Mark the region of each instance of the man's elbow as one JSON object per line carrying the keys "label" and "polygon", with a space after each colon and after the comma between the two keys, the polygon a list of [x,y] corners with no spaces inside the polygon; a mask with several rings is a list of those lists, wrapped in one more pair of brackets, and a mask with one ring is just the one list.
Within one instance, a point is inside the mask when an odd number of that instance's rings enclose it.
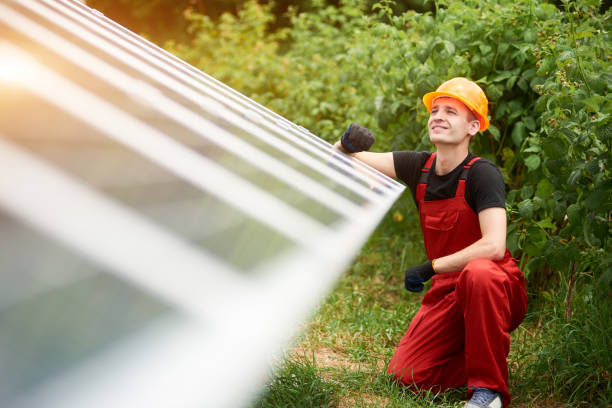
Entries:
{"label": "man's elbow", "polygon": [[505,242],[500,242],[502,243],[491,243],[491,260],[496,261],[502,260],[505,255],[506,249],[506,247]]}

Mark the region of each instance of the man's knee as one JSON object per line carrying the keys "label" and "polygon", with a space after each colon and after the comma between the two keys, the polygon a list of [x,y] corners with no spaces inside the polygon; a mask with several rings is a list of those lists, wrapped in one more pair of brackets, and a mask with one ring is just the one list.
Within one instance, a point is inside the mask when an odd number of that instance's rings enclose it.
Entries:
{"label": "man's knee", "polygon": [[435,386],[437,379],[437,375],[430,369],[422,369],[417,366],[415,367],[400,367],[394,364],[390,364],[387,371],[388,374],[393,375],[394,379],[403,385],[415,387],[417,389],[429,389]]}

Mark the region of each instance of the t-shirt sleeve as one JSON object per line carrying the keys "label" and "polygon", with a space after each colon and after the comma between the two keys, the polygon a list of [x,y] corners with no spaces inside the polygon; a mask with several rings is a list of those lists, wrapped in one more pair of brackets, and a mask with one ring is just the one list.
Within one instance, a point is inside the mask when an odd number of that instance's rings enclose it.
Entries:
{"label": "t-shirt sleeve", "polygon": [[409,151],[397,151],[393,153],[394,165],[397,178],[404,182],[412,191],[414,196],[420,173],[420,171],[431,154],[430,152],[422,151],[423,152]]}
{"label": "t-shirt sleeve", "polygon": [[498,168],[492,162],[482,159],[473,164],[468,176],[468,193],[465,198],[473,209],[478,213],[483,210],[488,208],[495,207],[505,208],[505,186],[502,174]]}

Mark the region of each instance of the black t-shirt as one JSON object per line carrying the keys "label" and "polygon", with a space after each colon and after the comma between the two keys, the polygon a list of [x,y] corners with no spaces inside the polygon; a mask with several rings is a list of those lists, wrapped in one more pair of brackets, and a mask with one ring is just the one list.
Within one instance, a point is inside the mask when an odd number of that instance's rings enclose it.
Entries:
{"label": "black t-shirt", "polygon": [[[467,202],[476,214],[487,208],[496,207],[505,208],[505,185],[500,171],[495,164],[489,160],[481,158],[472,164],[467,176],[465,198]],[[393,153],[394,164],[397,177],[409,186],[416,203],[416,190],[421,171],[432,152],[399,151]],[[433,201],[451,198],[455,195],[462,167],[476,156],[470,152],[465,160],[451,172],[441,176],[436,175],[434,170],[436,159],[434,160],[428,181],[428,185],[426,190],[425,201]]]}

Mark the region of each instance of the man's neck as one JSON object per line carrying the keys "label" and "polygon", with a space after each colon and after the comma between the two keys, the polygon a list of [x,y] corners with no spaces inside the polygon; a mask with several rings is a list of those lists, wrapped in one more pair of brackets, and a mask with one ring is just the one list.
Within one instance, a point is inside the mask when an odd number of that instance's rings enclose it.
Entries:
{"label": "man's neck", "polygon": [[444,175],[449,173],[465,160],[469,152],[467,143],[465,146],[450,145],[440,145],[436,146],[437,156],[436,154],[435,175]]}

